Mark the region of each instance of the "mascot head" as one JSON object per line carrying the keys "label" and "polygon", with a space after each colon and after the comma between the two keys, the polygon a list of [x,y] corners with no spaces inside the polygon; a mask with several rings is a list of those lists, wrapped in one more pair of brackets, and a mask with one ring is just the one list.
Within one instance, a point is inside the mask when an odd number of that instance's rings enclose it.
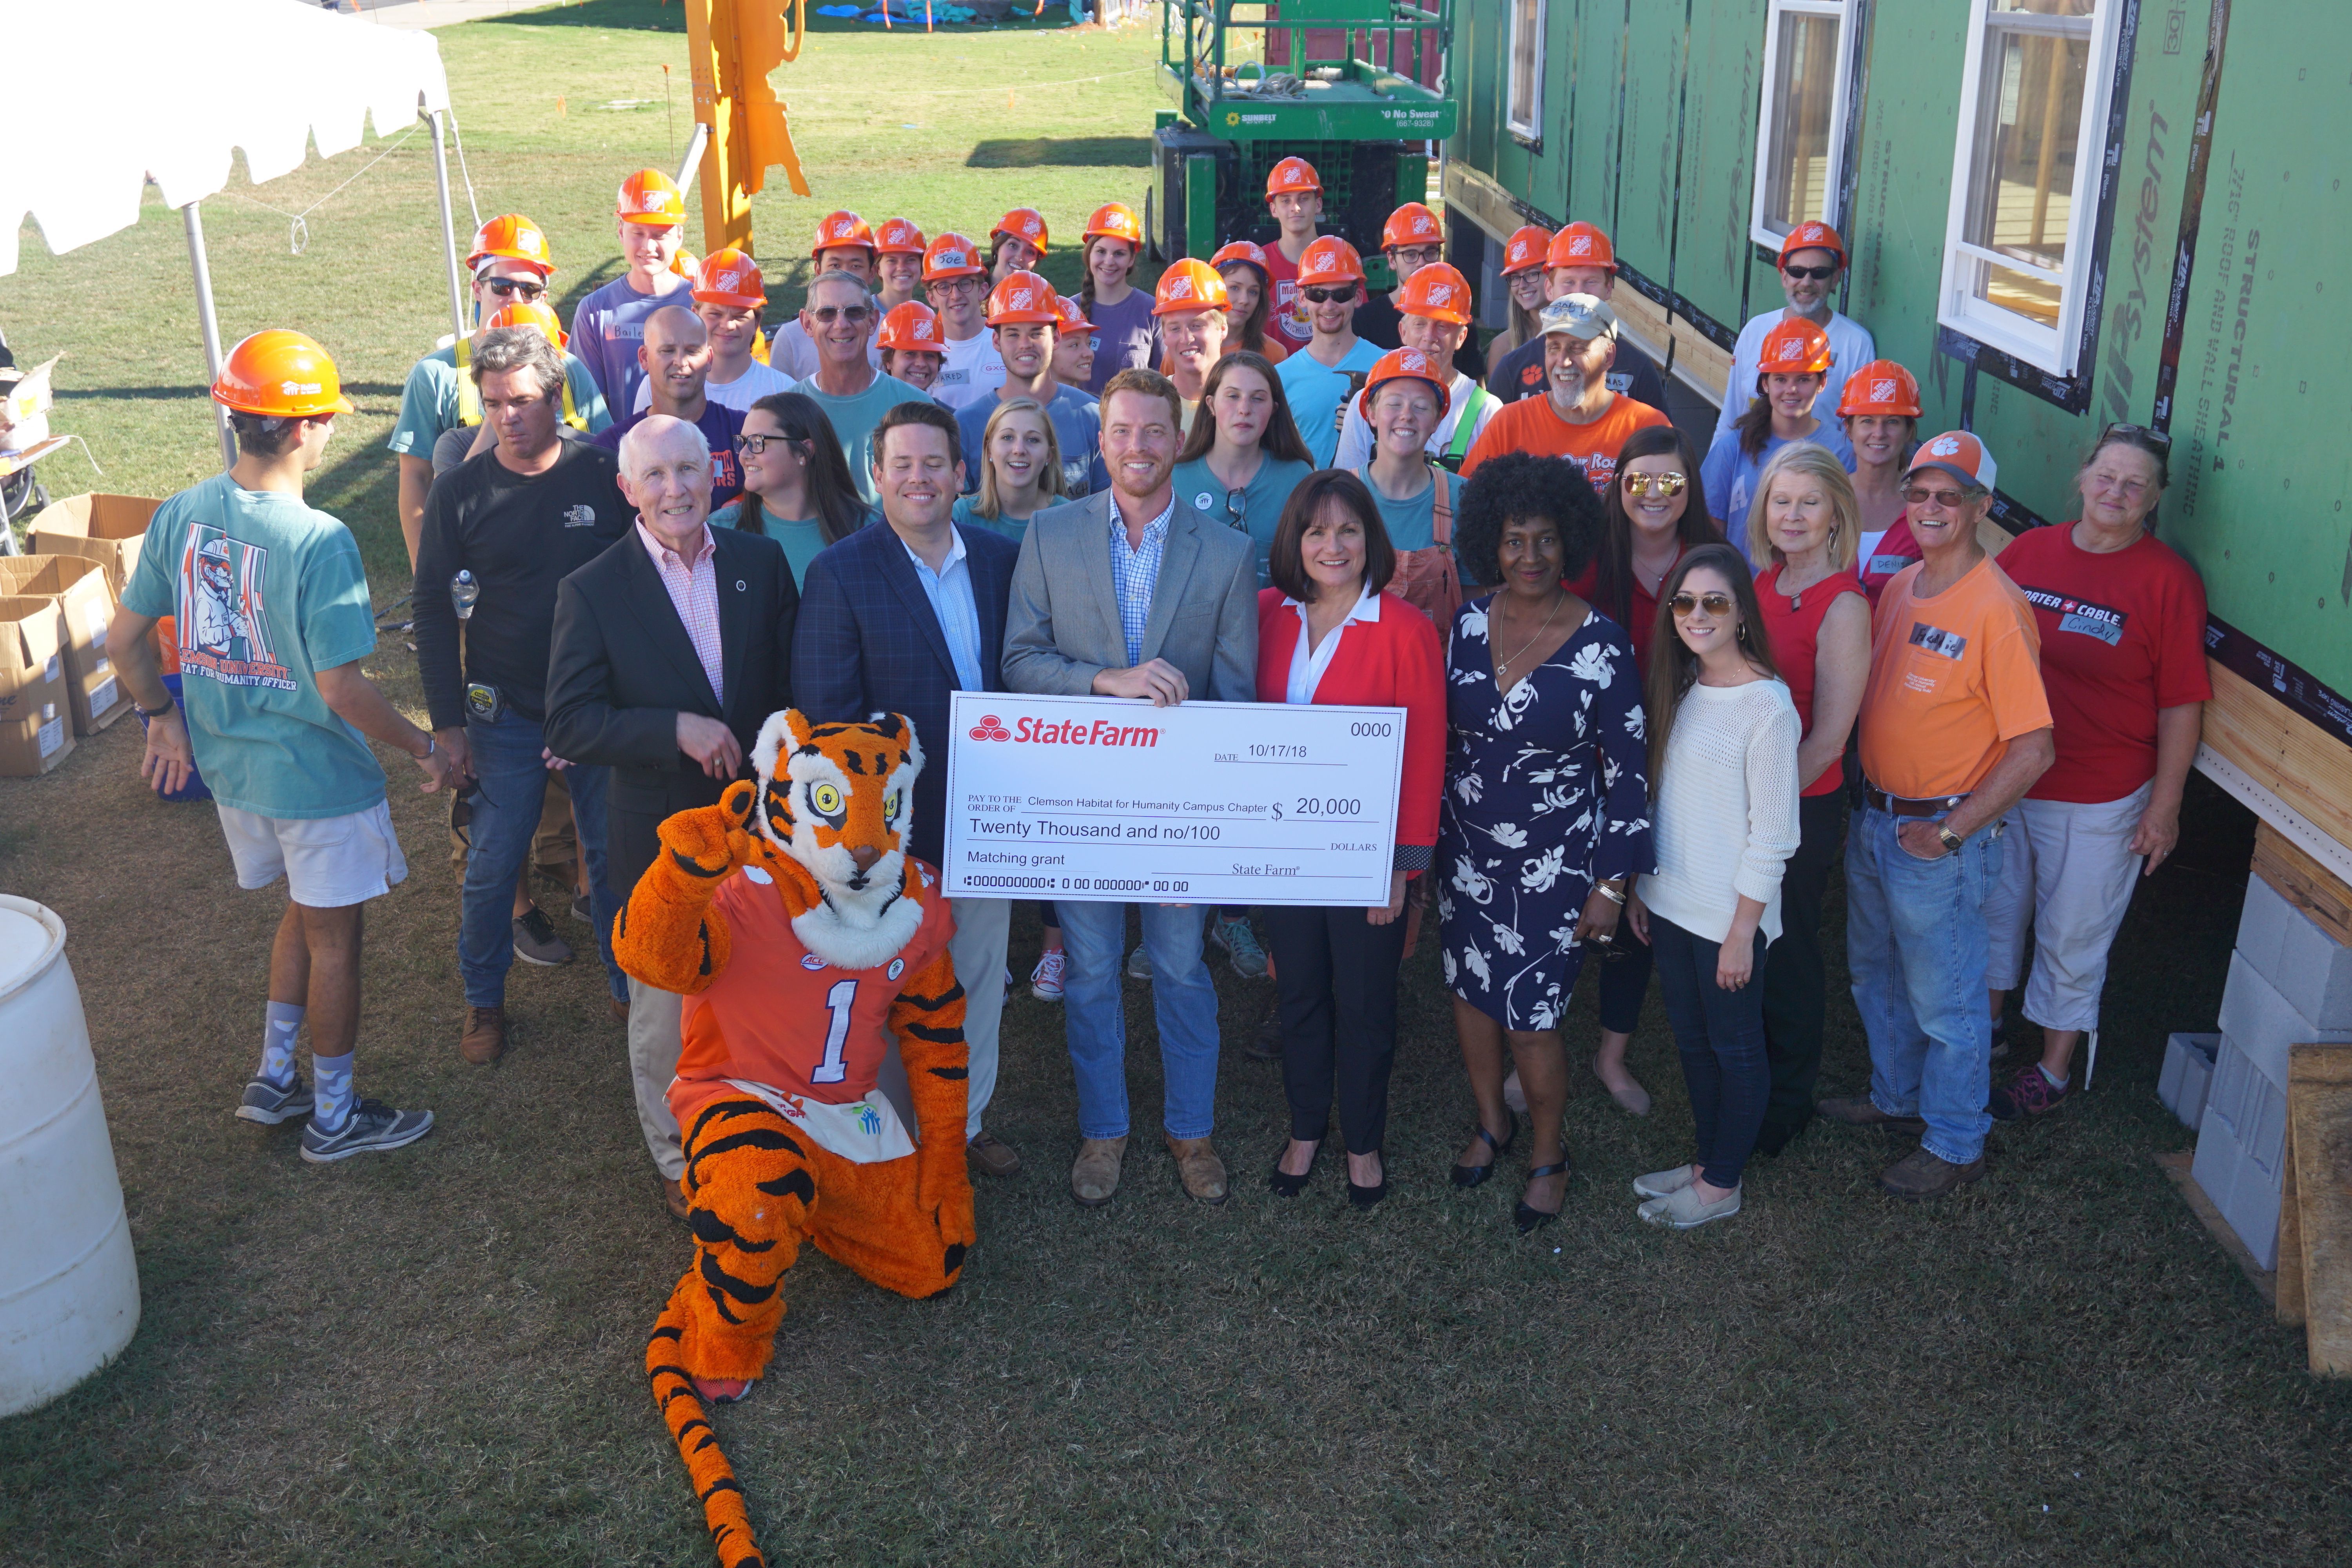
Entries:
{"label": "mascot head", "polygon": [[911,821],[913,787],[925,761],[911,723],[899,714],[877,714],[865,722],[813,722],[796,710],[771,715],[752,748],[759,792],[752,816],[758,836],[780,856],[799,865],[815,882],[819,902],[793,921],[795,932],[811,951],[843,967],[861,968],[885,963],[911,939],[922,915],[916,885],[929,886],[929,876],[912,876],[903,844]]}

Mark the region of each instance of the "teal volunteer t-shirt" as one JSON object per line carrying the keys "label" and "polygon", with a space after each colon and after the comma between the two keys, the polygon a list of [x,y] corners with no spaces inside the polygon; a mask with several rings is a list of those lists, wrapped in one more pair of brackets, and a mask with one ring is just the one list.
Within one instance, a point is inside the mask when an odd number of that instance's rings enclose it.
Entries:
{"label": "teal volunteer t-shirt", "polygon": [[316,670],[347,664],[374,651],[376,638],[371,597],[355,542],[343,523],[289,495],[243,489],[223,473],[165,500],[152,521],[121,601],[137,615],[174,617],[184,707],[198,768],[221,804],[271,818],[323,819],[368,810],[387,797],[384,775],[360,731],[330,710],[316,685]]}
{"label": "teal volunteer t-shirt", "polygon": [[1257,585],[1262,588],[1271,584],[1268,563],[1271,544],[1286,504],[1298,483],[1315,471],[1308,463],[1264,458],[1250,482],[1238,494],[1231,492],[1210,468],[1206,457],[1178,464],[1171,472],[1171,483],[1176,497],[1198,508],[1206,516],[1248,534],[1253,543]]}
{"label": "teal volunteer t-shirt", "polygon": [[803,382],[797,389],[814,399],[824,409],[840,440],[855,487],[868,506],[878,506],[879,499],[868,458],[873,428],[886,412],[902,402],[930,403],[938,401],[914,386],[878,371],[866,391],[849,396],[838,396],[822,392],[814,376]]}
{"label": "teal volunteer t-shirt", "polygon": [[[1424,482],[1415,493],[1402,500],[1391,498],[1373,481],[1368,466],[1356,471],[1373,496],[1392,548],[1400,552],[1429,548],[1434,542],[1435,483]],[[1465,482],[1459,475],[1441,469],[1433,470],[1447,486],[1448,500],[1456,520],[1453,535],[1458,542],[1461,494]]]}
{"label": "teal volunteer t-shirt", "polygon": [[[404,384],[398,419],[386,447],[396,454],[431,459],[437,438],[460,424],[459,377],[453,343],[436,350],[414,365]],[[568,353],[562,355],[574,411],[582,416],[592,437],[611,426],[614,420],[590,371],[579,358]]]}

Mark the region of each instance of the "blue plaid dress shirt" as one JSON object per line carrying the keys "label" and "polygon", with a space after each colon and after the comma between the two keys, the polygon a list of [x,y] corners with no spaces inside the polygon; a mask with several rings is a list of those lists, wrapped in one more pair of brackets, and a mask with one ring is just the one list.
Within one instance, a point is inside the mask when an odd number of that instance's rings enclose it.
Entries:
{"label": "blue plaid dress shirt", "polygon": [[1176,503],[1172,494],[1168,507],[1144,529],[1140,548],[1129,548],[1127,525],[1115,499],[1109,506],[1109,544],[1111,571],[1118,603],[1129,668],[1140,664],[1142,644]]}

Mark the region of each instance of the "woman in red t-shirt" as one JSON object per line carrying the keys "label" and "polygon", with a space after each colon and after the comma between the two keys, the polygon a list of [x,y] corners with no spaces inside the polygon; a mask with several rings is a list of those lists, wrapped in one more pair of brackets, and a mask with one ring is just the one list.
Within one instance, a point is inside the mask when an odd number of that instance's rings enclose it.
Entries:
{"label": "woman in red t-shirt", "polygon": [[1840,858],[1845,826],[1843,759],[1867,680],[1872,616],[1862,584],[1853,573],[1861,519],[1855,491],[1838,458],[1819,445],[1800,442],[1775,454],[1758,479],[1758,503],[1748,519],[1748,555],[1769,563],[1757,578],[1757,595],[1770,652],[1795,704],[1801,726],[1798,760],[1801,840],[1783,869],[1780,935],[1765,955],[1762,998],[1771,1090],[1756,1147],[1776,1155],[1811,1118],[1826,1017],[1826,973],[1822,938],[1822,903],[1829,874]]}
{"label": "woman in red t-shirt", "polygon": [[1923,556],[1911,532],[1901,495],[1917,441],[1917,420],[1921,412],[1916,380],[1895,361],[1877,359],[1848,376],[1838,408],[1842,426],[1854,455],[1851,472],[1863,537],[1870,546],[1854,565],[1874,610],[1887,581]]}
{"label": "woman in red t-shirt", "polygon": [[2168,438],[2137,426],[2108,426],[2076,476],[2084,508],[2079,521],[2028,531],[2003,551],[1998,563],[2031,602],[2040,633],[2042,674],[2052,716],[2056,759],[2012,811],[2003,855],[2002,894],[1989,909],[1989,983],[1997,1016],[2002,993],[2015,986],[2028,921],[2035,935],[2035,956],[2023,1003],[2025,1016],[2043,1028],[2043,1055],[1991,1090],[1990,1110],[2001,1121],[2047,1110],[2072,1094],[2071,1058],[2084,1032],[2095,1038],[2108,952],[2138,878],[2154,872],[2175,847],[2183,786],[2200,741],[2202,705],[2211,695],[2204,648],[2206,595],[2194,567],[2154,537],[2150,521],[2168,480]]}

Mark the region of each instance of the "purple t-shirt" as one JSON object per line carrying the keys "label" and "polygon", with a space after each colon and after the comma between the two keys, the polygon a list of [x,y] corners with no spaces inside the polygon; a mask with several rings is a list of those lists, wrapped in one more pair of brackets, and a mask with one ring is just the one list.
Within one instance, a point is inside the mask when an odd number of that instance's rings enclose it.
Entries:
{"label": "purple t-shirt", "polygon": [[684,285],[663,295],[638,294],[625,274],[587,295],[575,310],[568,349],[590,370],[603,394],[608,411],[633,409],[637,387],[646,376],[637,358],[646,320],[655,310],[672,303],[691,308],[691,295]]}
{"label": "purple t-shirt", "polygon": [[1095,323],[1093,366],[1086,390],[1089,395],[1098,397],[1105,384],[1120,370],[1129,367],[1157,369],[1162,349],[1157,319],[1153,314],[1154,297],[1149,290],[1131,289],[1126,300],[1117,306],[1094,305],[1087,318]]}
{"label": "purple t-shirt", "polygon": [[[734,448],[734,439],[741,431],[745,414],[706,398],[705,411],[697,422],[711,457],[713,479],[710,508],[714,511],[737,499],[742,493],[740,462]],[[650,416],[650,410],[637,411],[592,438],[592,444],[616,453],[622,437]]]}

